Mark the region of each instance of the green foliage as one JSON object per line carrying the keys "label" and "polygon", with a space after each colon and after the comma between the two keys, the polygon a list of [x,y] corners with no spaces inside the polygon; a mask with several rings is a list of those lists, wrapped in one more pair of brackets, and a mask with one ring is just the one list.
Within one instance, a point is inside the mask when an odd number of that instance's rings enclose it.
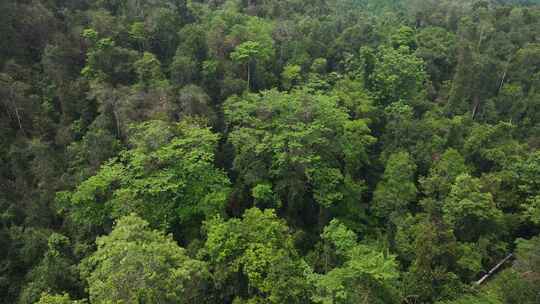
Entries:
{"label": "green foliage", "polygon": [[443,209],[445,218],[454,228],[459,239],[466,241],[476,241],[482,235],[488,233],[493,233],[498,225],[502,215],[501,211],[495,205],[491,194],[482,192],[478,179],[472,177],[466,174],[458,175],[444,204]]}
{"label": "green foliage", "polygon": [[86,66],[81,70],[81,74],[86,78],[91,80],[106,81],[110,81],[114,83],[124,83],[132,79],[133,65],[136,60],[136,52],[122,47],[118,46],[113,38],[99,38],[99,34],[94,29],[88,29],[83,32],[83,37],[90,40],[91,44],[90,49],[86,55]]}
{"label": "green foliage", "polygon": [[58,295],[52,295],[47,293],[43,293],[45,294],[42,294],[39,300],[36,304],[82,304],[87,303],[84,301],[73,301],[68,294]]}
{"label": "green foliage", "polygon": [[118,160],[112,160],[101,168],[96,174],[79,185],[74,192],[63,192],[58,195],[58,202],[70,212],[72,218],[77,224],[95,226],[110,225],[111,220],[132,212],[137,212],[154,225],[171,229],[175,225],[201,221],[204,217],[219,213],[223,210],[228,191],[228,178],[213,165],[215,146],[219,137],[207,128],[188,122],[170,126],[164,122],[152,121],[133,128],[131,138],[132,149],[123,152]]}
{"label": "green foliage", "polygon": [[253,187],[251,195],[254,199],[254,203],[256,207],[261,208],[277,208],[281,207],[281,202],[278,197],[274,193],[270,184],[266,183],[262,183]]}
{"label": "green foliage", "polygon": [[328,225],[324,227],[323,233],[321,235],[322,240],[332,245],[337,255],[345,256],[349,252],[357,245],[357,237],[354,232],[350,230],[344,225],[337,220],[332,220]]}
{"label": "green foliage", "polygon": [[441,299],[453,299],[462,295],[465,289],[455,272],[452,271],[452,265],[457,258],[456,240],[451,231],[440,219],[434,218],[427,218],[422,220],[415,226],[414,254],[415,256],[408,270],[404,275],[403,284],[405,298],[410,298],[425,302],[434,302]]}
{"label": "green foliage", "polygon": [[396,263],[393,256],[386,256],[370,246],[357,243],[355,235],[342,224],[334,220],[324,229],[322,238],[336,249],[336,254],[342,256],[342,264],[323,274],[311,273],[308,277],[314,286],[313,302],[329,304],[336,303],[356,303],[363,301],[371,303],[397,303],[390,284],[399,276]]}
{"label": "green foliage", "polygon": [[197,62],[192,58],[182,54],[183,53],[177,53],[172,62],[170,68],[171,79],[171,83],[175,85],[184,85],[188,84],[192,82],[199,77],[200,72],[198,69]]}
{"label": "green foliage", "polygon": [[337,103],[336,98],[319,94],[311,94],[304,90],[297,90],[288,94],[275,91],[268,91],[261,94],[250,94],[243,97],[232,97],[225,103],[225,114],[232,131],[228,139],[235,148],[234,168],[243,178],[245,185],[255,185],[261,181],[271,181],[275,193],[292,208],[297,208],[299,200],[307,194],[306,184],[313,189],[313,198],[322,206],[329,207],[344,199],[339,190],[344,185],[344,177],[353,172],[347,172],[346,167],[339,166],[339,160],[343,158],[347,161],[355,162],[366,154],[366,150],[374,141],[365,122],[361,120],[350,120],[346,112]]}
{"label": "green foliage", "polygon": [[164,81],[164,77],[161,71],[161,65],[159,61],[153,54],[148,52],[144,52],[142,58],[134,62],[134,67],[139,79],[139,85],[143,88],[163,86],[167,83]]}
{"label": "green foliage", "polygon": [[241,44],[236,47],[234,52],[231,53],[231,59],[239,62],[244,63],[248,62],[252,60],[256,60],[258,59],[263,60],[268,57],[268,50],[263,48],[260,43],[252,41],[248,41]]}
{"label": "green foliage", "polygon": [[514,265],[515,270],[522,273],[531,272],[529,277],[533,280],[538,280],[537,274],[540,272],[540,258],[538,255],[540,248],[539,246],[540,242],[540,237],[536,236],[529,240],[519,239],[516,241],[517,245],[516,254],[516,261]]}
{"label": "green foliage", "polygon": [[[34,303],[40,299],[40,295],[45,292],[69,292],[76,295],[79,292],[81,284],[78,280],[78,273],[75,262],[72,255],[69,251],[70,242],[68,238],[60,234],[52,233],[48,239],[48,249],[38,265],[28,274],[27,279],[28,283],[24,287],[20,294],[19,303]],[[41,295],[41,302],[46,301]],[[66,298],[66,302],[69,298],[69,297]]]}
{"label": "green foliage", "polygon": [[297,65],[286,65],[281,75],[283,83],[283,85],[285,89],[289,89],[291,88],[300,81],[301,81],[301,67]]}
{"label": "green foliage", "polygon": [[525,160],[512,164],[512,172],[517,184],[518,191],[524,202],[521,206],[524,212],[524,217],[535,224],[540,224],[540,221],[538,216],[540,211],[540,184],[537,177],[540,176],[540,152],[531,153]]}
{"label": "green foliage", "polygon": [[452,72],[456,59],[456,38],[454,33],[450,32],[443,28],[439,27],[425,27],[416,36],[418,46],[415,52],[417,56],[423,59],[426,64],[426,71],[434,84],[441,83],[451,78]]}
{"label": "green foliage", "polygon": [[327,67],[328,63],[327,59],[323,58],[316,58],[313,62],[310,68],[311,72],[317,73],[320,74],[325,74],[326,70],[327,72]]}
{"label": "green foliage", "polygon": [[538,283],[530,280],[525,276],[524,278],[523,274],[513,270],[506,270],[499,275],[499,277],[493,282],[494,288],[500,294],[501,302],[511,304],[523,303],[530,304],[538,302]]}
{"label": "green foliage", "polygon": [[414,105],[423,97],[424,92],[423,85],[427,77],[424,68],[424,64],[422,60],[411,53],[409,48],[403,46],[397,49],[381,47],[378,52],[375,58],[374,69],[370,81],[373,85],[373,90],[379,103],[386,105],[396,102],[401,101],[407,104]]}
{"label": "green foliage", "polygon": [[236,62],[243,64],[246,66],[247,81],[248,89],[250,88],[251,71],[251,67],[254,63],[267,61],[271,55],[272,50],[256,41],[246,41],[236,47],[234,51],[230,55],[231,59]]}
{"label": "green foliage", "polygon": [[489,293],[481,293],[477,295],[467,295],[458,299],[453,301],[449,301],[437,302],[437,304],[499,304],[503,303],[495,294]]}
{"label": "green foliage", "polygon": [[[95,174],[96,172],[104,162],[113,157],[119,152],[121,144],[114,134],[109,130],[100,126],[98,122],[90,126],[80,141],[73,142],[66,148],[69,159],[69,167],[68,171],[73,178],[75,183],[79,183]],[[74,123],[74,129],[77,123]]]}
{"label": "green foliage", "polygon": [[141,45],[141,48],[145,48],[148,43],[149,36],[146,29],[145,28],[145,24],[142,22],[134,22],[131,26],[129,32],[130,37],[135,41]]}
{"label": "green foliage", "polygon": [[[30,0],[0,2],[0,230],[0,303],[337,303],[538,303],[537,234],[540,227],[540,68],[540,7],[536,1],[410,0],[223,0],[201,1],[169,0]],[[473,283],[511,252],[515,256],[477,289]],[[77,269],[85,269],[83,281]]]}
{"label": "green foliage", "polygon": [[180,89],[177,94],[176,100],[180,114],[176,114],[182,117],[202,117],[207,119],[209,123],[215,123],[217,118],[214,109],[212,108],[211,99],[202,88],[195,85],[187,85]]}
{"label": "green foliage", "polygon": [[464,159],[459,152],[453,149],[449,149],[442,154],[439,159],[430,170],[430,172],[428,176],[420,180],[421,184],[426,195],[428,195],[436,199],[443,199],[447,197],[456,178],[460,175],[469,172],[469,170],[465,163]]}
{"label": "green foliage", "polygon": [[482,258],[483,258],[480,246],[475,243],[458,243],[459,258],[457,261],[457,272],[463,277],[467,279],[472,281],[478,273],[482,272]]}
{"label": "green foliage", "polygon": [[97,239],[97,251],[83,261],[81,268],[82,274],[88,282],[90,299],[91,303],[121,303],[142,302],[165,303],[191,303],[198,298],[197,287],[205,278],[205,266],[202,262],[189,258],[183,249],[174,242],[171,236],[167,236],[159,231],[151,230],[147,222],[132,214],[118,220],[112,232],[108,235]]}
{"label": "green foliage", "polygon": [[[263,211],[256,208],[246,210],[242,219],[232,219],[225,221],[219,217],[205,223],[207,238],[202,254],[207,261],[219,292],[219,298],[224,300],[243,293],[247,289],[247,293],[243,298],[252,301],[258,299],[264,303],[304,303],[307,290],[307,283],[304,277],[304,265],[294,247],[292,238],[285,223],[277,217],[274,211],[270,209]],[[246,282],[236,279],[240,276],[245,276]]]}
{"label": "green foliage", "polygon": [[403,46],[413,49],[416,47],[415,36],[414,29],[411,28],[407,26],[402,26],[389,38],[391,38],[393,46],[396,48]]}
{"label": "green foliage", "polygon": [[417,189],[414,182],[414,177],[416,166],[407,152],[398,152],[390,156],[387,162],[382,180],[377,186],[374,193],[373,202],[373,208],[376,214],[389,220],[393,220],[405,211],[410,203],[415,200],[417,193]]}
{"label": "green foliage", "polygon": [[84,29],[82,33],[82,37],[89,40],[91,42],[96,42],[98,38],[98,33],[94,29],[88,28],[89,29]]}
{"label": "green foliage", "polygon": [[540,224],[540,195],[537,195],[537,196],[527,199],[527,203],[523,204],[524,213],[524,217],[530,221],[535,224]]}
{"label": "green foliage", "polygon": [[351,117],[354,118],[373,118],[373,112],[375,107],[373,105],[373,98],[365,88],[362,82],[358,80],[347,77],[338,81],[335,85],[333,93],[339,98],[339,103],[348,110]]}
{"label": "green foliage", "polygon": [[516,241],[517,247],[515,253],[515,260],[512,268],[504,271],[493,283],[493,289],[498,292],[503,303],[513,304],[516,303],[537,303],[540,298],[539,292],[540,292],[539,284],[540,262],[539,254],[540,237],[536,236],[528,240],[520,239]]}
{"label": "green foliage", "polygon": [[526,151],[525,147],[514,139],[511,134],[516,129],[513,124],[505,122],[500,122],[496,125],[477,125],[472,129],[471,134],[464,144],[464,151],[466,158],[477,163],[480,168],[485,169],[490,167],[501,168],[507,167],[515,162],[520,160],[520,156]]}

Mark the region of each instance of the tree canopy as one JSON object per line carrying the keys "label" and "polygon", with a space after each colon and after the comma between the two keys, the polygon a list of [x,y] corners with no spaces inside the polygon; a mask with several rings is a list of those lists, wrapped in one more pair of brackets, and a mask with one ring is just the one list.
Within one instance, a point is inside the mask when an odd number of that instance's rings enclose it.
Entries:
{"label": "tree canopy", "polygon": [[540,190],[540,1],[525,0],[0,0],[0,304],[196,303],[205,304],[355,304],[359,303],[450,304],[466,303],[539,304]]}

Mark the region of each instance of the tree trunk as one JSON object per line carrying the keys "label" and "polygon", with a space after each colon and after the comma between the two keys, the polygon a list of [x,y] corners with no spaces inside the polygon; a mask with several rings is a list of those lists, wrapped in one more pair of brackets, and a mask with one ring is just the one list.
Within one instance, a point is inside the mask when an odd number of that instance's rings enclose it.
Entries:
{"label": "tree trunk", "polygon": [[499,93],[502,88],[504,84],[507,73],[507,71],[508,67],[506,67],[501,80],[498,91]]}
{"label": "tree trunk", "polygon": [[474,96],[473,101],[474,99],[474,105],[472,115],[472,119],[475,120],[476,115],[478,111],[478,109],[480,105],[480,100],[478,96]]}
{"label": "tree trunk", "polygon": [[24,134],[24,129],[23,129],[20,115],[15,100],[13,90],[14,92],[14,84],[13,84],[10,89],[10,99],[11,101],[15,112],[19,127],[19,128]]}
{"label": "tree trunk", "polygon": [[514,255],[512,254],[510,254],[507,256],[501,261],[496,265],[486,274],[479,280],[476,282],[475,283],[476,285],[480,285],[485,281],[493,274],[506,262]]}
{"label": "tree trunk", "polygon": [[511,61],[513,58],[513,56],[510,56],[510,57],[507,62],[506,62],[504,71],[499,86],[497,93],[498,94],[502,88],[506,79],[507,74]]}
{"label": "tree trunk", "polygon": [[481,30],[478,43],[477,48],[478,52],[480,50],[481,44],[483,40],[484,33],[484,29],[481,25]]}
{"label": "tree trunk", "polygon": [[249,60],[247,63],[247,89],[249,93],[250,90],[250,67],[251,63]]}
{"label": "tree trunk", "polygon": [[328,216],[326,208],[320,204],[319,205],[318,224],[319,232],[320,230],[321,234],[328,222]]}
{"label": "tree trunk", "polygon": [[120,128],[120,120],[117,112],[116,109],[113,108],[113,113],[115,120],[116,127],[117,133],[117,137],[119,138],[121,137]]}

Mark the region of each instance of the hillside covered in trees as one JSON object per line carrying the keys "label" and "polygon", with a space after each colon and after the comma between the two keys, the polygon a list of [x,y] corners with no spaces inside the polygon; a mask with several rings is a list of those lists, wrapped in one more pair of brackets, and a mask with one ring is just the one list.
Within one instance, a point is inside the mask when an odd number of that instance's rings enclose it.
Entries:
{"label": "hillside covered in trees", "polygon": [[[184,303],[199,304],[536,304],[540,303],[540,8],[538,1],[451,0],[0,0],[0,304],[43,304]],[[478,285],[478,281],[498,264],[502,265]]]}

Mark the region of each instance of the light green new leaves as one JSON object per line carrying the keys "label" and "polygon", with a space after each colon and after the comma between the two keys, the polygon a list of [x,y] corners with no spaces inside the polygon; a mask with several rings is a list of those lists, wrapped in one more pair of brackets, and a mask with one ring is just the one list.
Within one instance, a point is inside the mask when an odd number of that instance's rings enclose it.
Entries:
{"label": "light green new leaves", "polygon": [[478,237],[486,233],[494,233],[493,228],[495,228],[501,219],[502,213],[496,206],[490,193],[481,192],[479,180],[467,174],[462,174],[456,178],[455,182],[451,189],[450,193],[443,206],[444,218],[455,228],[458,239],[465,241],[476,241]]}
{"label": "light green new leaves", "polygon": [[132,129],[131,141],[132,149],[122,153],[118,160],[113,160],[101,168],[97,174],[82,183],[74,192],[60,192],[57,200],[78,224],[105,226],[113,219],[134,211],[146,218],[152,225],[170,228],[174,224],[199,221],[210,215],[221,212],[227,197],[229,181],[223,172],[214,167],[214,151],[219,137],[207,128],[198,126],[196,122],[184,122],[173,127],[159,121],[149,121]]}
{"label": "light green new leaves", "polygon": [[161,70],[161,64],[154,54],[148,52],[144,52],[142,57],[134,63],[135,70],[138,76],[139,81],[138,86],[145,89],[152,87],[160,87],[165,86],[167,82]]}
{"label": "light green new leaves", "polygon": [[262,47],[260,43],[252,41],[246,41],[235,48],[235,50],[231,54],[231,59],[235,61],[246,63],[250,60],[264,59],[268,57],[269,55],[268,51]]}
{"label": "light green new leaves", "polygon": [[38,304],[83,304],[88,303],[85,301],[73,301],[68,294],[60,295],[52,295],[44,292],[38,302],[35,303]]}
{"label": "light green new leaves", "polygon": [[540,224],[540,152],[537,151],[531,154],[527,159],[512,165],[512,173],[518,184],[519,191],[525,202],[523,202],[521,206],[524,212],[524,217],[533,223]]}
{"label": "light green new leaves", "polygon": [[448,195],[457,176],[464,173],[468,173],[470,170],[466,165],[463,157],[456,149],[449,149],[443,153],[438,161],[430,170],[429,176],[419,179],[425,194],[433,196],[436,199],[443,199]]}
{"label": "light green new leaves", "polygon": [[414,181],[414,176],[416,169],[415,163],[407,152],[399,152],[391,155],[386,165],[385,171],[383,176],[383,180],[378,184],[374,193],[374,209],[377,214],[386,218],[391,219],[399,214],[406,212],[408,204],[412,202],[416,198],[417,190]]}
{"label": "light green new leaves", "polygon": [[[48,249],[41,260],[27,275],[28,282],[21,291],[18,303],[20,304],[35,303],[41,296],[41,301],[45,301],[43,292],[55,293],[66,292],[76,290],[80,287],[80,283],[78,279],[78,273],[75,260],[71,256],[69,252],[70,240],[63,235],[56,233],[52,233],[48,239]],[[58,301],[65,298],[65,297],[58,297]],[[53,296],[49,301],[53,301]]]}
{"label": "light green new leaves", "polygon": [[83,31],[82,35],[87,41],[90,44],[86,54],[86,62],[85,67],[81,70],[81,74],[87,79],[100,82],[104,81],[113,82],[121,82],[130,77],[133,70],[133,65],[138,55],[136,51],[118,46],[113,38],[109,37],[105,37],[101,38],[98,32],[93,29],[87,29]]}
{"label": "light green new leaves", "polygon": [[388,288],[387,284],[398,278],[397,262],[393,256],[387,256],[371,247],[357,242],[356,235],[337,220],[333,220],[324,230],[322,236],[323,240],[333,245],[337,252],[344,260],[341,266],[336,267],[324,274],[311,273],[307,275],[315,288],[311,299],[316,303],[328,304],[369,303],[393,303],[391,293]]}
{"label": "light green new leaves", "polygon": [[344,176],[350,173],[347,169],[353,167],[358,169],[358,164],[366,161],[367,149],[375,140],[371,135],[365,120],[350,120],[346,110],[338,105],[337,98],[324,95],[310,93],[306,90],[299,90],[288,93],[272,90],[257,94],[249,94],[242,97],[232,97],[226,102],[224,112],[228,123],[232,131],[229,136],[229,141],[235,148],[234,168],[243,178],[245,183],[249,185],[257,184],[263,181],[271,181],[275,191],[282,199],[292,202],[306,194],[308,188],[312,188],[314,199],[321,205],[327,207],[341,200],[343,196],[339,188],[343,186]]}
{"label": "light green new leaves", "polygon": [[291,88],[300,81],[302,76],[301,73],[301,66],[292,64],[288,64],[290,65],[285,66],[283,71],[281,74],[284,89],[289,89]]}
{"label": "light green new leaves", "polygon": [[526,203],[521,206],[524,210],[524,217],[533,223],[539,225],[540,223],[540,195],[538,195],[531,198],[527,199]]}
{"label": "light green new leaves", "polygon": [[246,211],[242,219],[231,219],[227,221],[217,218],[206,223],[207,240],[203,250],[203,256],[207,259],[216,284],[223,298],[240,295],[240,290],[245,290],[246,286],[234,279],[243,274],[247,278],[248,298],[252,299],[262,297],[262,303],[304,303],[307,289],[306,283],[303,273],[303,264],[294,248],[292,238],[284,221],[279,219],[271,208],[264,211],[254,208]]}
{"label": "light green new leaves", "polygon": [[540,274],[540,236],[536,236],[528,240],[523,239],[519,239],[516,241],[517,245],[516,256],[517,256],[517,260],[514,265],[514,269],[522,273],[531,272],[536,274],[536,276],[531,276],[531,279],[539,280],[538,274]]}
{"label": "light green new leaves", "polygon": [[101,168],[97,175],[91,177],[80,184],[74,192],[62,192],[58,193],[56,199],[61,211],[66,211],[70,210],[74,211],[70,215],[75,222],[80,224],[84,223],[88,225],[102,225],[108,222],[111,210],[111,206],[107,203],[115,189],[114,186],[124,175],[124,167],[112,161]]}
{"label": "light green new leaves", "polygon": [[321,237],[324,241],[330,244],[335,248],[338,255],[344,255],[351,251],[357,244],[357,237],[355,233],[342,224],[337,220],[333,220],[325,227]]}
{"label": "light green new leaves", "polygon": [[463,297],[456,300],[451,301],[437,302],[437,304],[502,304],[503,302],[499,299],[498,299],[496,295],[492,293],[480,293],[477,295],[469,295],[463,296]]}
{"label": "light green new leaves", "polygon": [[491,168],[496,168],[498,169],[507,167],[520,160],[520,158],[527,150],[524,144],[522,144],[515,140],[513,134],[517,127],[511,123],[505,122],[500,122],[496,125],[480,124],[475,125],[464,144],[464,154],[468,161],[476,163],[481,169],[485,170]]}
{"label": "light green new leaves", "polygon": [[246,65],[247,73],[247,84],[249,89],[250,85],[251,73],[251,62],[263,61],[267,60],[272,54],[272,49],[257,42],[253,41],[247,41],[237,46],[230,56],[232,60]]}
{"label": "light green new leaves", "polygon": [[93,304],[118,303],[190,303],[196,300],[198,283],[205,275],[205,267],[203,263],[189,258],[185,253],[184,249],[180,247],[173,241],[171,236],[166,236],[162,232],[150,229],[148,223],[133,214],[120,219],[112,232],[108,235],[97,239],[98,250],[81,263],[82,274],[88,282],[90,299]]}
{"label": "light green new leaves", "polygon": [[410,103],[421,97],[424,92],[423,85],[427,78],[427,75],[424,70],[424,64],[422,60],[410,52],[409,48],[403,46],[396,50],[391,48],[381,47],[376,58],[374,71],[371,76],[376,96],[382,104],[389,104],[393,102],[404,101],[402,102]]}

